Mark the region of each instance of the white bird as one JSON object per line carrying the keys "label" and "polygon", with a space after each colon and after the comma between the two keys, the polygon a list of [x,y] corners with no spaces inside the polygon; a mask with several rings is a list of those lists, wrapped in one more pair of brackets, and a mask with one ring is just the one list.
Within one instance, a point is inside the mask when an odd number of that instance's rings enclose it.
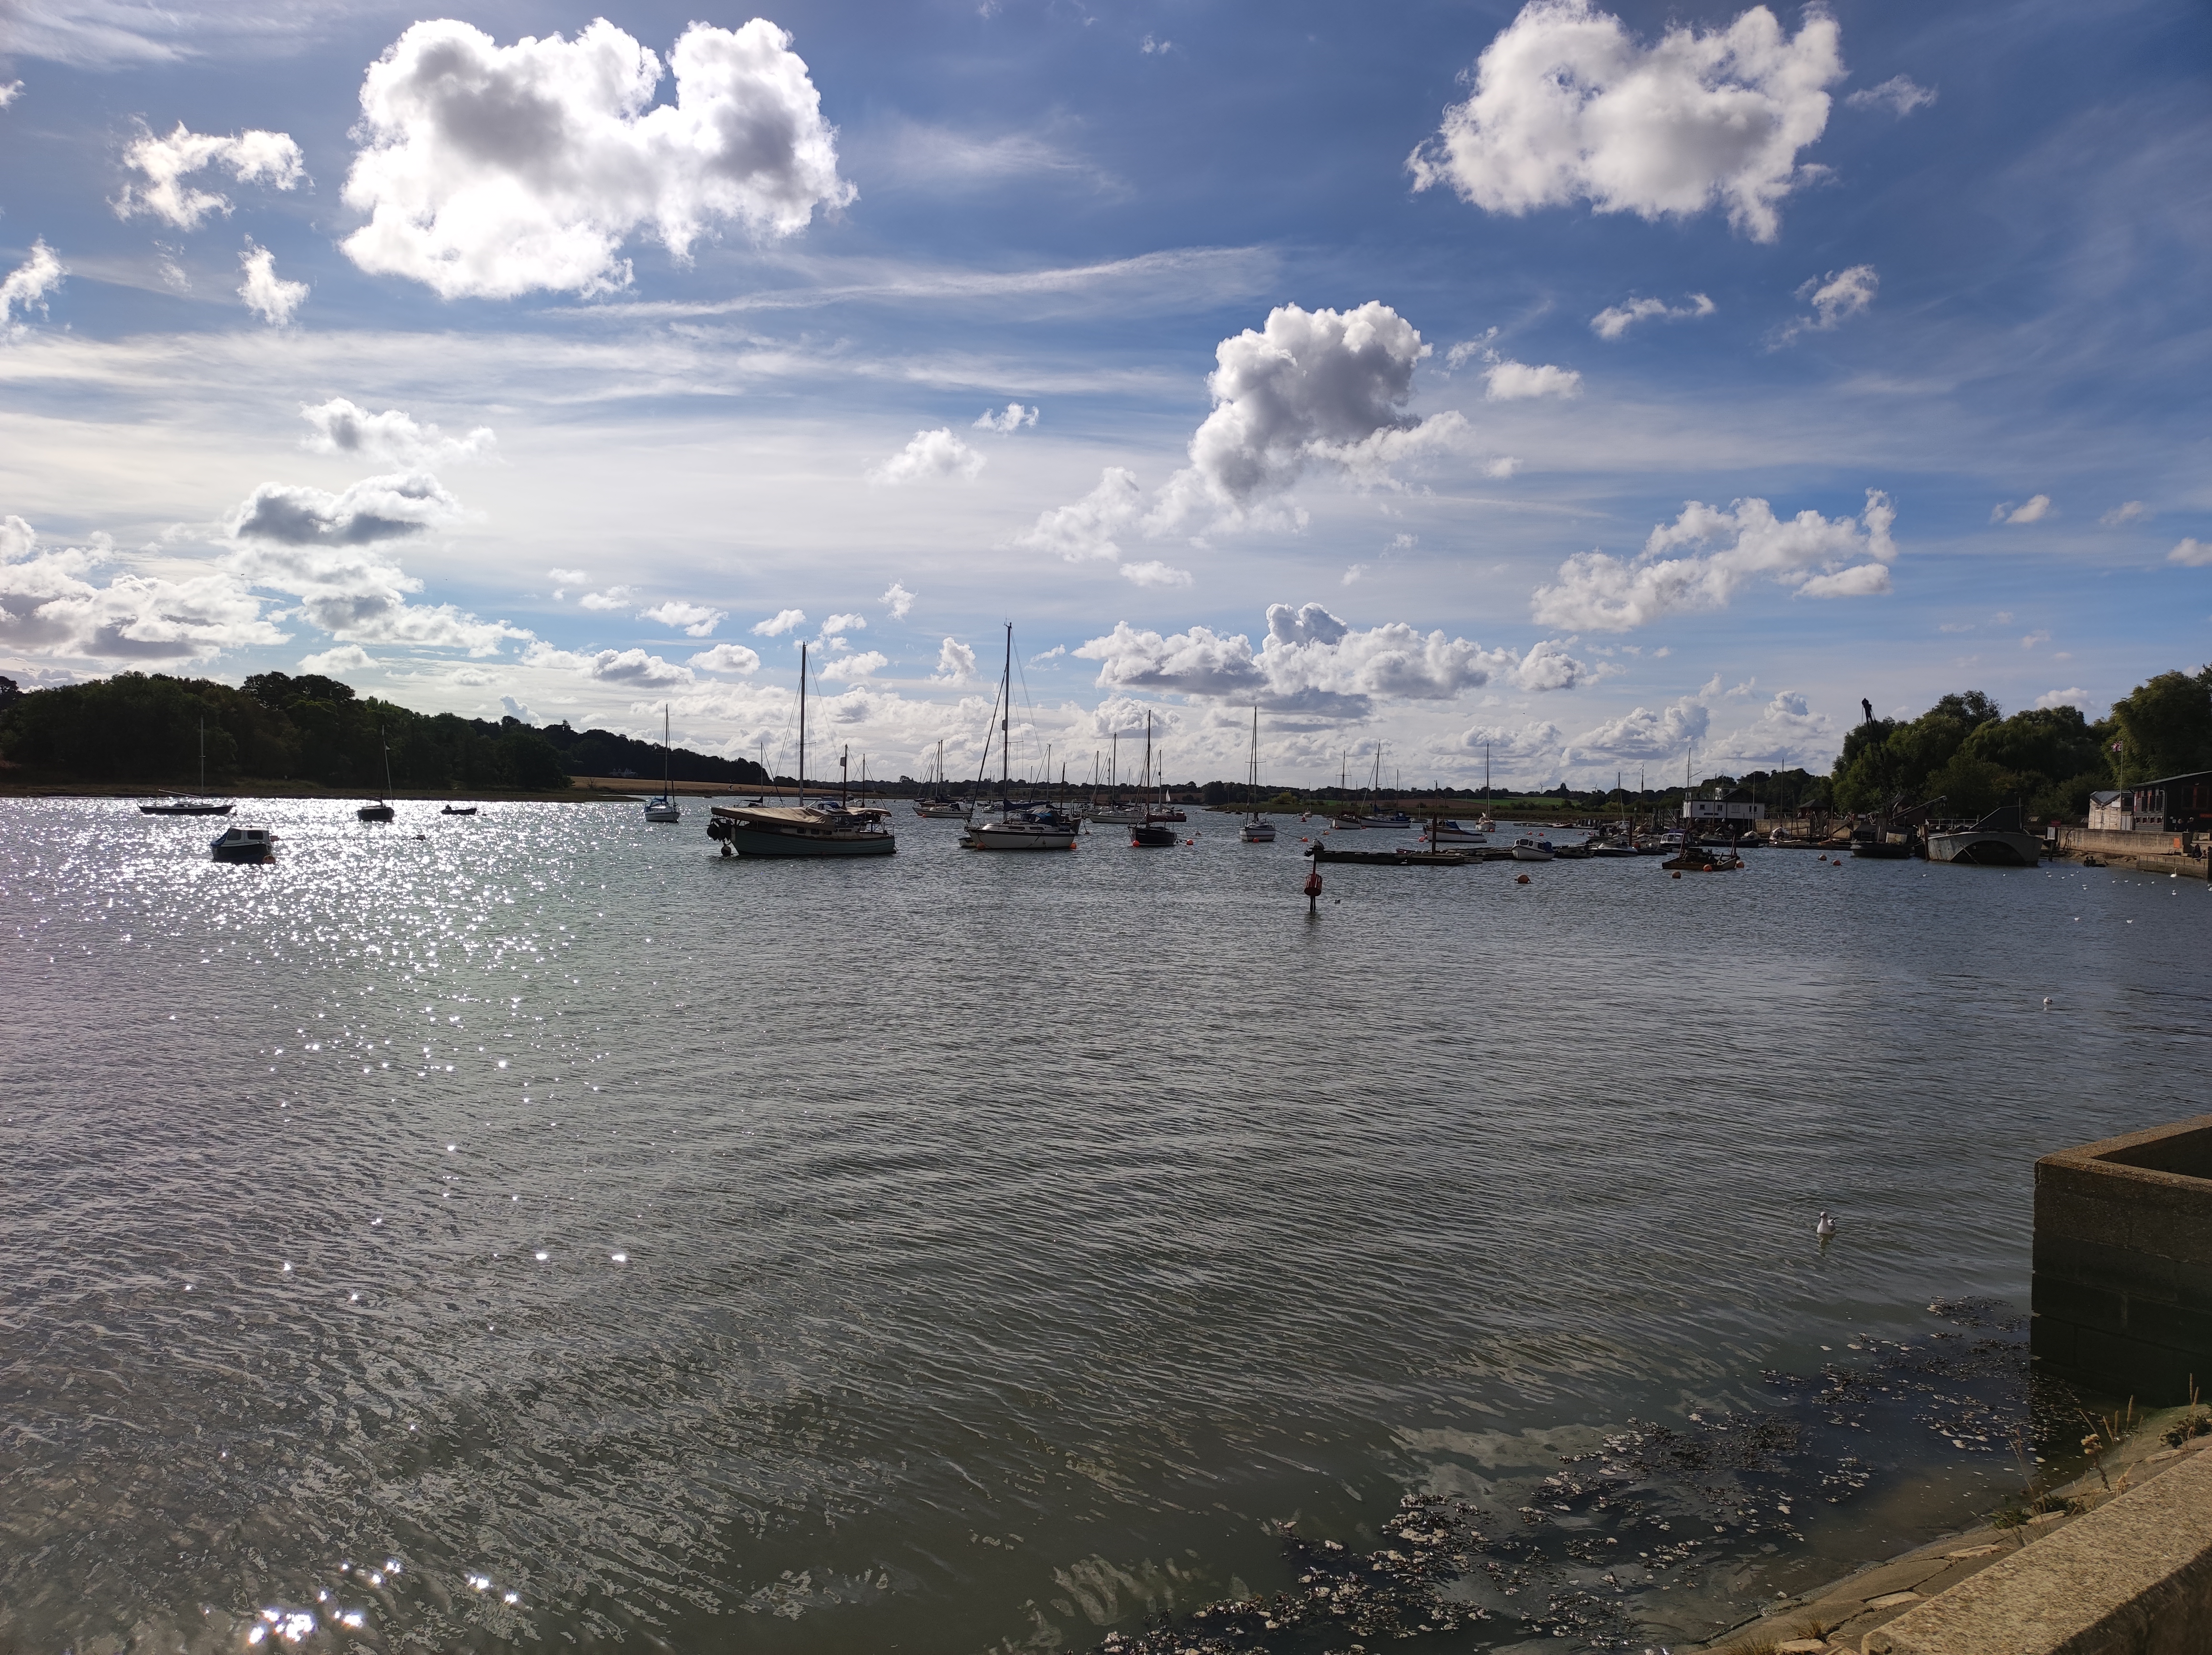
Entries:
{"label": "white bird", "polygon": [[1837,1227],[1834,1219],[1825,1209],[1819,1213],[1815,1228],[1815,1234],[1825,1240],[1835,1234]]}
{"label": "white bird", "polygon": [[2052,1000],[2051,997],[2043,997],[2042,1004],[2045,1009],[2050,1009],[2052,1004]]}

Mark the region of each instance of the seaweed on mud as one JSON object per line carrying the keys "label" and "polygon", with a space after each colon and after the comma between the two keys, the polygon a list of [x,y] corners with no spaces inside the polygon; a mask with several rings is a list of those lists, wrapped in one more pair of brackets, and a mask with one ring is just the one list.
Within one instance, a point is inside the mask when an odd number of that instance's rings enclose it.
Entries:
{"label": "seaweed on mud", "polygon": [[1936,1300],[1929,1309],[1953,1326],[1913,1341],[1856,1335],[1845,1346],[1856,1362],[1828,1362],[1813,1374],[1764,1373],[1775,1405],[1761,1409],[1700,1407],[1674,1425],[1632,1419],[1587,1452],[1565,1454],[1511,1506],[1495,1513],[1435,1494],[1407,1494],[1371,1551],[1306,1539],[1288,1524],[1280,1530],[1291,1587],[1162,1617],[1139,1634],[1110,1634],[1097,1655],[1289,1655],[1453,1632],[1479,1646],[1559,1636],[1588,1650],[1640,1648],[1659,1593],[1695,1591],[1716,1568],[1736,1569],[1804,1543],[1800,1509],[1842,1503],[1867,1490],[1878,1474],[1866,1451],[1876,1440],[1932,1432],[1954,1452],[1997,1452],[2027,1437],[2046,1440],[2071,1414],[2071,1395],[2029,1382],[2023,1319],[1992,1300]]}

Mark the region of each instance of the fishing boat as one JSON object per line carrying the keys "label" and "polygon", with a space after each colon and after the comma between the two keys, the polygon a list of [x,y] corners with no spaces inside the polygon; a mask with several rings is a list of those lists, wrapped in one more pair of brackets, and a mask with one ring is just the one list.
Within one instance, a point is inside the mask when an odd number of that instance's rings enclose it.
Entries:
{"label": "fishing boat", "polygon": [[722,842],[725,855],[782,858],[878,856],[895,853],[896,836],[887,828],[889,811],[880,809],[848,809],[842,801],[826,801],[813,806],[807,805],[805,778],[808,646],[802,643],[799,684],[798,803],[791,806],[712,806],[708,830],[709,837]]}
{"label": "fishing boat", "polygon": [[362,805],[356,811],[357,819],[365,822],[389,822],[394,820],[395,810],[388,797],[392,790],[392,785],[388,746],[383,728],[380,724],[380,743],[385,775],[386,787],[374,803]]}
{"label": "fishing boat", "polygon": [[276,836],[273,831],[265,828],[231,825],[211,841],[211,857],[216,862],[251,864],[272,861]]}
{"label": "fishing boat", "polygon": [[191,816],[229,815],[234,807],[234,803],[219,802],[206,799],[206,769],[204,721],[202,718],[198,725],[200,797],[173,796],[164,803],[140,804],[141,813],[150,815]]}
{"label": "fishing boat", "polygon": [[997,820],[972,818],[960,842],[963,848],[980,851],[1074,851],[1080,825],[1049,803],[1016,804],[1012,798],[1010,743],[1011,712],[1012,625],[1006,627],[1006,652],[994,731],[988,731],[981,767],[987,770],[990,742],[994,735],[1000,748],[1002,765],[1001,793]]}
{"label": "fishing boat", "polygon": [[662,795],[646,801],[643,811],[645,820],[649,823],[678,823],[682,817],[681,807],[672,798],[672,765],[669,734],[669,704],[664,702],[664,788]]}
{"label": "fishing boat", "polygon": [[1557,852],[1547,839],[1525,836],[1516,840],[1510,852],[1512,860],[1528,862],[1547,862],[1554,859]]}
{"label": "fishing boat", "polygon": [[937,743],[933,773],[927,791],[917,797],[914,808],[916,816],[934,819],[965,819],[970,813],[967,805],[949,797],[946,793],[943,767],[944,743],[941,738]]}
{"label": "fishing boat", "polygon": [[1257,807],[1259,791],[1258,706],[1255,704],[1248,779],[1248,801],[1251,806],[1239,834],[1243,841],[1249,843],[1272,843],[1276,838],[1276,828],[1261,815]]}

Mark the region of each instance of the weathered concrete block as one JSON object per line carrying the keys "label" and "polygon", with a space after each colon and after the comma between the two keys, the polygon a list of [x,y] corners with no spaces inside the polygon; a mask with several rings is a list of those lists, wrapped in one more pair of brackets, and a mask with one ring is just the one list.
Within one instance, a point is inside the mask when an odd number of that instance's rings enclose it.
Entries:
{"label": "weathered concrete block", "polygon": [[2092,1511],[1867,1635],[1864,1646],[1894,1655],[2196,1655],[2212,1647],[2212,1454],[2200,1454]]}
{"label": "weathered concrete block", "polygon": [[2212,1115],[2091,1143],[2044,1157],[2037,1162],[2031,1349],[2039,1367],[2095,1391],[2155,1406],[2184,1400],[2192,1375],[2212,1387]]}

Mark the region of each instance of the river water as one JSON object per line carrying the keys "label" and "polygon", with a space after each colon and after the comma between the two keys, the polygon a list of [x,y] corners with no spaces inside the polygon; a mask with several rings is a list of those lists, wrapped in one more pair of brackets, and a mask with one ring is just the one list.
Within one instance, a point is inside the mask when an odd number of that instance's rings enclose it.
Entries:
{"label": "river water", "polygon": [[367,828],[333,801],[249,805],[283,837],[273,867],[213,865],[208,822],[143,818],[127,801],[15,801],[0,806],[0,1646],[95,1655],[126,1649],[623,1647],[784,1652],[1080,1650],[1213,1603],[1294,1585],[1285,1533],[1366,1552],[1409,1494],[1464,1500],[1496,1547],[1451,1592],[1470,1620],[1413,1648],[1642,1646],[1706,1634],[1855,1562],[1943,1530],[2020,1483],[2013,1452],[2035,1155],[2201,1109],[2205,886],[2062,864],[2013,872],[1754,852],[1744,874],[1671,880],[1650,860],[1413,870],[1331,865],[1317,919],[1301,897],[1300,832],[1249,846],[1218,816],[1176,851],[1134,852],[1103,832],[1066,856],[960,852],[957,823],[901,819],[895,858],[819,864],[723,861],[690,819],[652,828],[622,804],[507,805]]}

